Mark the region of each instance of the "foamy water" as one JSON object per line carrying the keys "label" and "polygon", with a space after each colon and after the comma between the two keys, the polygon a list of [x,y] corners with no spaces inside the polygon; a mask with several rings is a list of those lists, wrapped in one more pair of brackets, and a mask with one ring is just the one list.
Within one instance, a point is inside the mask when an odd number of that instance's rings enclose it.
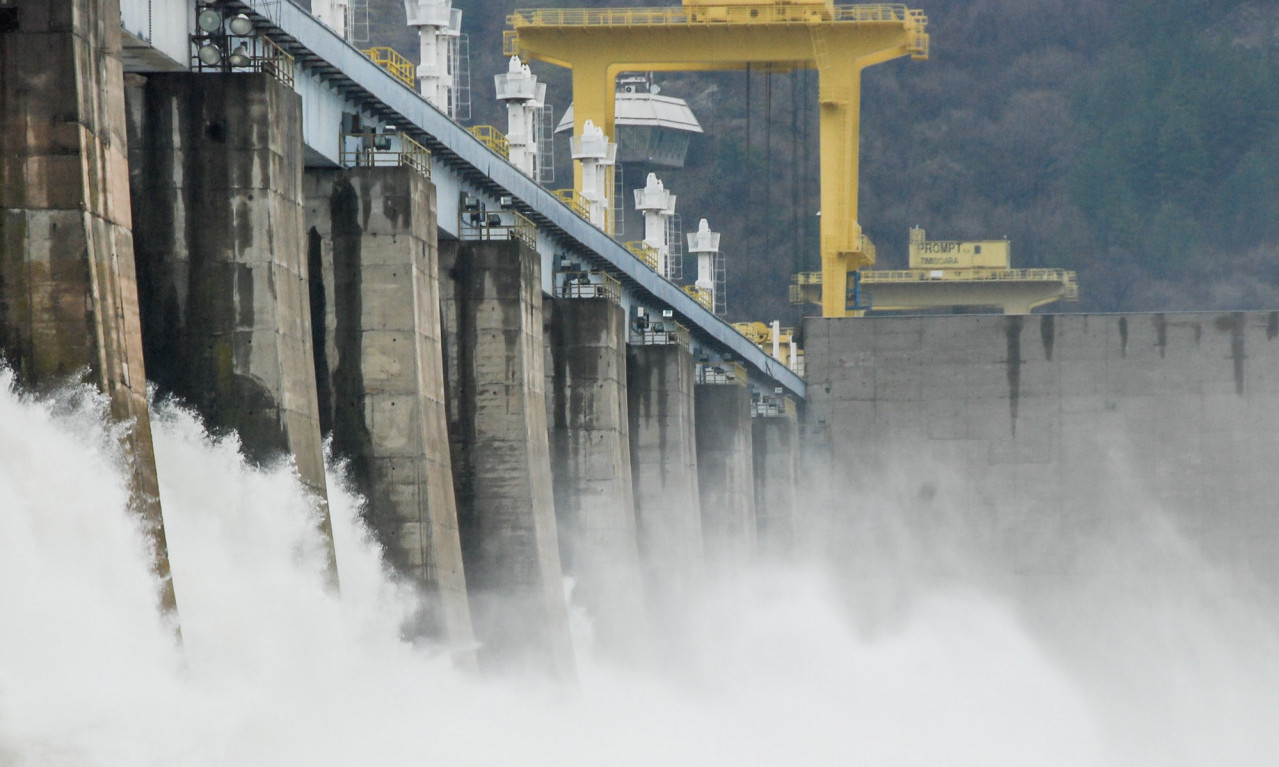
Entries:
{"label": "foamy water", "polygon": [[[689,663],[677,673],[633,670],[582,660],[579,689],[567,690],[523,680],[484,679],[452,670],[445,654],[401,640],[400,625],[413,606],[384,574],[378,552],[357,521],[359,502],[332,473],[329,484],[342,590],[340,599],[325,592],[313,515],[289,466],[259,470],[244,465],[233,440],[213,441],[188,413],[162,406],[153,423],[171,563],[185,643],[180,650],[159,615],[143,537],[125,511],[127,493],[99,398],[83,392],[37,403],[13,393],[9,374],[0,372],[0,765],[306,765],[712,765],[1085,765],[1182,763],[1159,752],[1159,722],[1182,724],[1202,708],[1172,700],[1147,733],[1127,731],[1123,695],[1071,671],[1078,666],[1036,639],[1001,600],[957,585],[914,594],[909,609],[880,631],[855,631],[849,608],[816,568],[758,569],[711,588],[695,605]],[[1200,740],[1206,751],[1230,755],[1214,764],[1264,764],[1255,726],[1240,743],[1213,727]],[[1222,652],[1210,676],[1234,690],[1229,647],[1194,645],[1197,651]],[[1273,699],[1214,702],[1265,722]],[[1188,678],[1187,700],[1203,680]]]}

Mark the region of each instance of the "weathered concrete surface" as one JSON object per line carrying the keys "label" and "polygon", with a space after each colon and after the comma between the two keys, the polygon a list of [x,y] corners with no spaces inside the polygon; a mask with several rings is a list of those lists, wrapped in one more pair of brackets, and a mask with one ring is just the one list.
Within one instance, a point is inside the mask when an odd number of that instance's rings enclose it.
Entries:
{"label": "weathered concrete surface", "polygon": [[444,316],[446,389],[454,481],[467,582],[482,666],[544,671],[566,679],[575,673],[556,527],[546,416],[540,256],[518,241],[462,242],[440,242],[441,302]]}
{"label": "weathered concrete surface", "polygon": [[696,407],[696,438],[698,479],[703,533],[709,562],[713,565],[739,565],[750,561],[757,552],[757,525],[755,501],[754,459],[750,395],[744,385],[728,384],[699,384],[695,387]]}
{"label": "weathered concrete surface", "polygon": [[[1086,576],[1127,567],[1175,584],[1197,558],[1255,578],[1279,595],[1279,475],[1273,464],[1279,445],[1279,312],[1110,315],[904,317],[806,321],[809,396],[805,415],[808,485],[830,490],[806,506],[834,510],[836,523],[856,526],[877,502],[893,508],[898,530],[948,530],[943,549],[911,551],[940,571],[960,568],[957,551],[966,550],[983,568],[1015,573],[1021,581],[1064,582],[1062,576]],[[1156,553],[1147,549],[1153,536],[1177,540]],[[862,539],[875,538],[863,524]]]}
{"label": "weathered concrete surface", "polygon": [[[699,497],[697,455],[694,428],[694,361],[689,351],[676,345],[629,346],[627,365],[628,410],[632,472],[640,553],[651,614],[657,623],[669,623],[673,611],[689,603],[704,581],[705,558]],[[668,631],[664,625],[658,633]]]}
{"label": "weathered concrete surface", "polygon": [[321,530],[329,546],[329,577],[336,581],[317,405],[301,190],[301,104],[299,95],[266,74],[154,74],[129,91],[130,168],[144,346],[155,384],[190,403],[213,429],[237,431],[248,458],[262,462],[289,456],[322,510]]}
{"label": "weathered concrete surface", "polygon": [[758,415],[752,419],[752,435],[754,492],[759,553],[767,560],[786,561],[795,555],[796,521],[798,511],[797,486],[799,476],[800,444],[797,414],[792,411],[771,415]]}
{"label": "weathered concrete surface", "polygon": [[84,375],[109,397],[112,416],[131,425],[123,436],[131,467],[131,506],[144,520],[155,550],[154,567],[162,579],[161,605],[171,613],[175,607],[161,512],[148,411],[132,237],[118,1],[18,0],[4,4],[17,12],[17,29],[0,34],[0,354],[13,368],[22,386],[37,388],[61,384]]}
{"label": "weathered concrete surface", "polygon": [[626,316],[623,307],[604,298],[546,300],[549,365],[547,379],[552,475],[561,558],[565,573],[574,579],[573,601],[585,608],[593,622],[595,645],[600,652],[629,660],[645,657],[649,640],[637,541],[630,452],[626,381]]}
{"label": "weathered concrete surface", "polygon": [[424,608],[411,632],[447,641],[463,663],[474,664],[474,644],[459,537],[445,412],[439,294],[435,190],[430,181],[409,167],[387,167],[341,171],[308,169],[304,176],[307,205],[307,244],[321,425],[337,456],[347,459],[351,477],[368,502],[363,516],[393,568],[417,587]]}

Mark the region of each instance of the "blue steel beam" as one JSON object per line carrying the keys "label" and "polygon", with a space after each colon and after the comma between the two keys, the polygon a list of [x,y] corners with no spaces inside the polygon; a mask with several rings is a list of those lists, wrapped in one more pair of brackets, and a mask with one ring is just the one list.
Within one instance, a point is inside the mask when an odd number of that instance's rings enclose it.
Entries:
{"label": "blue steel beam", "polygon": [[733,355],[758,374],[781,385],[798,398],[805,398],[805,381],[680,289],[651,269],[612,238],[574,213],[559,199],[480,142],[475,136],[422,98],[418,93],[377,65],[333,31],[290,0],[274,5],[269,19],[264,11],[264,0],[239,0],[237,5],[258,15],[260,28],[298,58],[298,65],[310,68],[327,64],[325,77],[342,82],[384,109],[365,106],[383,114],[396,128],[412,133],[430,148],[437,168],[442,161],[452,171],[495,194],[510,194],[517,202],[517,208],[542,228],[549,227],[575,256],[596,254],[630,288],[673,310],[699,342]]}

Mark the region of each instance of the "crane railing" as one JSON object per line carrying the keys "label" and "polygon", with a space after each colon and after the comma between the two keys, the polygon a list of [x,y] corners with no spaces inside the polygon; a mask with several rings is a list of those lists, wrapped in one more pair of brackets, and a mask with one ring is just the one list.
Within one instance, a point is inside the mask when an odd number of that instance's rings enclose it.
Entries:
{"label": "crane railing", "polygon": [[607,26],[611,27],[744,24],[753,25],[842,23],[902,23],[913,31],[910,52],[916,58],[926,57],[928,42],[925,15],[902,4],[863,4],[834,6],[831,11],[822,6],[759,4],[758,5],[644,8],[594,9],[546,9],[516,10],[507,16],[507,26],[512,28],[504,31],[503,42],[505,55],[517,55],[520,51],[518,42],[519,28],[526,27]]}
{"label": "crane railing", "polygon": [[914,282],[977,282],[1000,281],[1031,282],[1057,282],[1073,286],[1076,282],[1076,272],[1058,269],[943,269],[934,270],[922,269],[912,270],[872,270],[859,272],[862,285],[875,284]]}

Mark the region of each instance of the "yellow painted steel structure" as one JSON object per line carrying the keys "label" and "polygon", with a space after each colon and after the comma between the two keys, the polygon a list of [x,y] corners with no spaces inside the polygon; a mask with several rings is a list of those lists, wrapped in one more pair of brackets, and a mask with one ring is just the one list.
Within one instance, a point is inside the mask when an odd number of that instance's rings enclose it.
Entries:
{"label": "yellow painted steel structure", "polygon": [[[1059,269],[1010,269],[1010,249],[1008,240],[962,241],[928,241],[922,228],[913,228],[910,234],[910,268],[903,270],[861,270],[857,275],[859,290],[871,311],[901,311],[961,307],[998,309],[1007,314],[1025,314],[1038,307],[1061,300],[1072,302],[1079,300],[1076,272]],[[808,272],[796,275],[789,294],[793,303],[819,303],[822,273]]]}
{"label": "yellow painted steel structure", "polygon": [[387,70],[392,75],[412,88],[416,88],[416,67],[412,61],[390,47],[379,46],[361,51],[376,64]]}
{"label": "yellow painted steel structure", "polygon": [[714,310],[713,303],[713,297],[710,290],[696,285],[687,285],[682,288],[684,292],[695,299],[705,308],[712,311]]}
{"label": "yellow painted steel structure", "polygon": [[[830,0],[802,0],[749,3],[738,0],[685,0],[682,7],[650,8],[517,10],[507,17],[504,52],[572,68],[575,135],[589,118],[609,136],[615,136],[615,76],[624,71],[740,70],[749,66],[776,72],[806,67],[819,71],[821,179],[821,259],[824,284],[847,286],[850,272],[874,264],[873,248],[858,224],[858,165],[861,70],[905,55],[920,61],[929,55],[925,13],[899,4],[836,5]],[[823,317],[848,316],[846,289],[824,291]],[[580,166],[575,169],[575,190],[582,190]]]}
{"label": "yellow painted steel structure", "polygon": [[[734,329],[771,356],[773,352],[774,339],[772,325],[763,322],[754,321],[733,323]],[[777,337],[777,353],[776,358],[788,368],[801,375],[803,374],[793,363],[799,360],[791,360],[791,343],[794,337],[794,329],[789,327],[779,327]],[[803,349],[796,348],[796,356],[802,359]]]}
{"label": "yellow painted steel structure", "polygon": [[508,138],[496,127],[489,125],[474,125],[467,130],[493,151],[505,158],[509,159],[510,146]]}

